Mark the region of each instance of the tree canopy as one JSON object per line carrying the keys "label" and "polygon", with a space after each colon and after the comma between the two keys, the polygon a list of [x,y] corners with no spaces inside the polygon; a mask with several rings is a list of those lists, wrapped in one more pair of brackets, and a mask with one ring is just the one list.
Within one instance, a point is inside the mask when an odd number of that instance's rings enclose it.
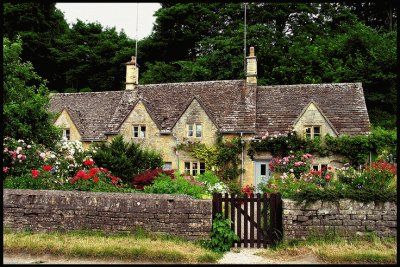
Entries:
{"label": "tree canopy", "polygon": [[[362,82],[370,118],[373,124],[390,128],[395,127],[397,107],[396,80],[397,9],[392,2],[357,2],[304,3],[271,3],[263,2],[247,3],[247,47],[255,46],[258,66],[258,85],[314,83]],[[62,92],[122,90],[125,74],[124,64],[135,52],[135,41],[127,37],[125,33],[106,28],[97,23],[86,23],[79,20],[69,27],[65,21],[61,12],[52,4],[29,3],[17,4],[5,3],[4,8],[4,35],[10,38],[20,35],[24,45],[23,60],[32,62],[40,75],[49,81],[49,90]],[[152,34],[138,43],[138,62],[140,66],[139,82],[143,84],[211,80],[244,79],[244,6],[240,3],[213,2],[209,3],[172,3],[163,3],[155,14],[156,20]]]}

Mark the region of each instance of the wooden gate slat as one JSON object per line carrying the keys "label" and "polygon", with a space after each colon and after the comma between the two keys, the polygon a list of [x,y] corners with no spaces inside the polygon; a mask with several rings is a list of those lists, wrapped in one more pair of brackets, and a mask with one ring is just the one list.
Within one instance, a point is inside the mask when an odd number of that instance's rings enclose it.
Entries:
{"label": "wooden gate slat", "polygon": [[276,228],[276,194],[271,194],[270,203],[270,227],[269,236],[272,244],[274,245],[276,240],[275,241],[275,236],[274,232]]}
{"label": "wooden gate slat", "polygon": [[263,218],[264,222],[263,229],[263,233],[264,237],[263,240],[263,244],[264,248],[266,248],[268,243],[268,238],[269,236],[267,230],[268,232],[268,195],[266,194],[264,194],[263,201],[263,207],[264,211]]}
{"label": "wooden gate slat", "polygon": [[262,232],[261,219],[261,194],[259,193],[257,193],[257,197],[256,202],[257,206],[257,214],[256,212],[257,217],[257,221],[258,227],[256,228],[257,230],[257,248],[260,248],[261,246],[262,237],[261,232]]}
{"label": "wooden gate slat", "polygon": [[235,195],[233,194],[231,194],[230,203],[230,212],[232,224],[231,225],[231,230],[234,231],[235,231],[235,207],[234,203],[235,199]]}
{"label": "wooden gate slat", "polygon": [[236,200],[237,202],[236,208],[237,212],[237,235],[239,236],[240,240],[238,242],[238,247],[241,247],[241,239],[242,241],[241,232],[241,221],[242,215],[240,211],[239,213],[239,209],[241,212],[241,199],[239,198]]}
{"label": "wooden gate slat", "polygon": [[225,205],[224,206],[224,213],[225,219],[229,218],[228,209],[229,204],[228,199],[228,193],[225,193],[224,197],[224,201],[223,201]]}
{"label": "wooden gate slat", "polygon": [[254,217],[255,219],[254,212],[254,206],[255,202],[254,199],[253,194],[251,194],[250,201],[250,219],[251,217],[250,224],[250,247],[253,248],[254,246]]}
{"label": "wooden gate slat", "polygon": [[[244,243],[244,247],[247,248],[248,246],[248,221],[245,217],[244,220],[244,237],[243,241]],[[248,214],[248,199],[246,193],[244,196],[244,213],[247,214]]]}

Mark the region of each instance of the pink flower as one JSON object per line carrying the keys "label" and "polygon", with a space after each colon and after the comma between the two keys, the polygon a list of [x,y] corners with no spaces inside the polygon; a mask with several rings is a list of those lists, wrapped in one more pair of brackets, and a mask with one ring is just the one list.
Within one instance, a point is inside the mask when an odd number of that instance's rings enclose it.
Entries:
{"label": "pink flower", "polygon": [[31,145],[27,145],[27,148],[30,149],[31,147]]}
{"label": "pink flower", "polygon": [[326,179],[328,180],[332,178],[331,177],[330,175],[326,175],[325,178]]}
{"label": "pink flower", "polygon": [[9,171],[9,167],[3,167],[3,172],[6,173]]}
{"label": "pink flower", "polygon": [[8,148],[4,148],[3,152],[6,153],[8,152]]}
{"label": "pink flower", "polygon": [[19,159],[23,158],[22,157],[22,154],[20,154],[16,157]]}
{"label": "pink flower", "polygon": [[304,164],[304,162],[300,161],[298,161],[293,164],[296,166],[300,166]]}
{"label": "pink flower", "polygon": [[46,155],[43,151],[42,154],[41,152],[39,156],[44,159]]}

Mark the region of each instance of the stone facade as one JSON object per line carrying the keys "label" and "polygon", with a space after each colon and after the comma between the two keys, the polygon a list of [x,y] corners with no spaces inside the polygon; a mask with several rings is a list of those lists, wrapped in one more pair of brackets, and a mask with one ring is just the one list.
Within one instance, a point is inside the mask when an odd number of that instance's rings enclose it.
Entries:
{"label": "stone facade", "polygon": [[75,141],[76,140],[80,141],[81,140],[81,136],[78,130],[67,111],[65,110],[64,109],[53,124],[61,128],[66,128],[70,129],[70,139]]}
{"label": "stone facade", "polygon": [[180,236],[191,240],[208,239],[212,226],[212,205],[211,200],[198,200],[188,196],[180,195],[173,195],[114,193],[101,193],[43,190],[24,190],[4,189],[3,194],[3,226],[16,230],[29,229],[36,232],[79,230],[85,229],[100,230],[108,232],[121,232],[132,231],[139,226],[148,231]]}
{"label": "stone facade", "polygon": [[309,204],[296,202],[288,199],[283,199],[283,227],[285,238],[290,239],[304,238],[310,234],[323,234],[324,231],[334,230],[339,233],[347,234],[351,235],[362,234],[369,231],[373,231],[382,236],[397,236],[397,204],[393,202],[374,202],[364,203],[346,199],[335,202],[319,201]]}

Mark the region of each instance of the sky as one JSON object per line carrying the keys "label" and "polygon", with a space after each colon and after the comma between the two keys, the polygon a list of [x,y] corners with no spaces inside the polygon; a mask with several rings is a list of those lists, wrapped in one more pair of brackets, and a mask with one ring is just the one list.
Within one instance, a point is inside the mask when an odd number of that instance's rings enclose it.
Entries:
{"label": "sky", "polygon": [[57,3],[56,8],[62,11],[65,19],[69,24],[74,23],[79,19],[84,22],[98,22],[104,27],[115,27],[117,32],[123,31],[132,39],[136,39],[136,23],[138,19],[137,36],[139,41],[140,40],[150,35],[155,21],[154,12],[162,6],[158,3]]}

